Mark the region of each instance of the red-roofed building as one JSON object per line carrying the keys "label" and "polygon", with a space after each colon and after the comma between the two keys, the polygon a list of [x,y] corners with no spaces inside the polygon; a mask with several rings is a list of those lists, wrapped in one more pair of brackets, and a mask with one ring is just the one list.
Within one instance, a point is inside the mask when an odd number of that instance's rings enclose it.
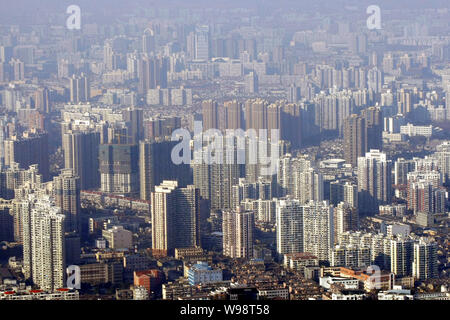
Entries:
{"label": "red-roofed building", "polygon": [[151,269],[149,270],[139,271],[135,271],[134,274],[134,286],[142,286],[146,288],[148,292],[149,293],[153,291],[159,291],[164,280],[165,280],[165,276],[163,272],[159,270],[155,269]]}

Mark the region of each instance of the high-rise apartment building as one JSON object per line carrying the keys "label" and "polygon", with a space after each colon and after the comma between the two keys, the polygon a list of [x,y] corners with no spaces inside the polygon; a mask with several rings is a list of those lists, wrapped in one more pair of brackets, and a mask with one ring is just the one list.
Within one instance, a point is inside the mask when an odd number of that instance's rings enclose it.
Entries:
{"label": "high-rise apartment building", "polygon": [[395,275],[399,277],[408,276],[412,275],[413,262],[414,254],[414,241],[408,238],[403,238],[399,238],[393,239],[389,242],[391,242],[391,248],[390,253],[391,263],[390,261],[391,270]]}
{"label": "high-rise apartment building", "polygon": [[304,226],[303,225],[303,209],[299,200],[281,200],[277,203],[276,212],[276,234],[277,252],[280,258],[285,254],[304,252],[303,233]]}
{"label": "high-rise apartment building", "polygon": [[175,248],[183,248],[200,246],[200,233],[199,228],[200,224],[199,217],[199,190],[190,185],[185,188],[178,187],[177,181],[171,181],[167,180],[155,187],[155,191],[151,193],[152,239],[152,248],[155,253],[166,255],[173,255]]}
{"label": "high-rise apartment building", "polygon": [[413,278],[423,280],[438,277],[438,269],[437,248],[437,244],[428,240],[424,238],[415,243],[414,244],[413,272]]}
{"label": "high-rise apartment building", "polygon": [[364,156],[367,149],[366,123],[364,118],[353,113],[350,117],[345,120],[344,125],[344,153],[345,159],[347,163],[352,164],[352,166],[356,166],[358,157]]}
{"label": "high-rise apartment building", "polygon": [[192,182],[192,176],[190,170],[189,164],[174,164],[171,158],[171,153],[174,147],[179,142],[161,138],[141,141],[139,145],[139,168],[140,198],[144,200],[150,200],[151,191],[152,193],[156,186],[163,182],[163,180],[178,180],[178,187],[184,187]]}
{"label": "high-rise apartment building", "polygon": [[106,144],[99,147],[99,161],[101,188],[102,192],[119,194],[131,197],[138,197],[139,193],[139,162],[138,145],[120,144]]}
{"label": "high-rise apartment building", "polygon": [[127,138],[129,144],[138,144],[140,140],[144,139],[143,113],[143,109],[129,108],[122,111],[123,119],[127,124],[129,136]]}
{"label": "high-rise apartment building", "polygon": [[194,56],[195,60],[204,60],[208,61],[210,57],[210,53],[209,32],[209,26],[205,25],[199,25],[201,26],[196,26],[195,30],[194,39],[194,50],[195,54]]}
{"label": "high-rise apartment building", "polygon": [[156,46],[156,41],[153,29],[147,28],[142,36],[142,53],[150,55],[153,52],[155,52]]}
{"label": "high-rise apartment building", "polygon": [[4,141],[5,153],[5,165],[8,166],[14,162],[19,164],[20,168],[28,169],[30,165],[38,164],[39,171],[42,175],[44,181],[48,181],[49,177],[48,137],[48,133],[40,133],[34,130],[24,132],[22,136],[12,136],[11,138]]}
{"label": "high-rise apartment building", "polygon": [[252,71],[244,77],[245,90],[247,93],[254,94],[259,92],[259,86],[258,75],[254,72]]}
{"label": "high-rise apartment building", "polygon": [[73,103],[87,102],[90,98],[90,84],[88,79],[86,75],[82,74],[79,76],[73,75],[70,79],[70,101]]}
{"label": "high-rise apartment building", "polygon": [[219,110],[218,103],[215,101],[211,100],[207,100],[202,102],[203,129],[205,131],[211,129],[219,129]]}
{"label": "high-rise apartment building", "polygon": [[80,217],[81,205],[80,192],[81,190],[79,177],[75,175],[72,169],[63,169],[61,174],[53,179],[53,194],[56,206],[61,208],[61,212],[65,217],[65,230],[68,232],[81,232],[81,221]]}
{"label": "high-rise apartment building", "polygon": [[289,253],[307,252],[316,256],[321,260],[328,261],[330,249],[334,246],[334,223],[333,219],[334,211],[333,207],[326,201],[313,201],[303,204],[297,200],[280,200],[277,205],[277,254],[282,255]]}
{"label": "high-rise apartment building", "polygon": [[139,93],[145,95],[149,89],[155,89],[158,87],[163,88],[167,88],[168,59],[164,57],[150,57],[145,55],[137,61],[137,72],[139,81],[139,85],[138,89]]}
{"label": "high-rise apartment building", "polygon": [[324,200],[324,188],[323,175],[312,167],[306,170],[301,172],[294,172],[294,197],[300,200],[301,203],[305,203],[311,200],[320,201]]}
{"label": "high-rise apartment building", "polygon": [[34,99],[35,103],[35,109],[39,110],[42,113],[47,114],[51,112],[51,108],[49,96],[49,90],[46,88],[39,88],[35,93]]}
{"label": "high-rise apartment building", "polygon": [[320,259],[318,260],[329,261],[330,255],[329,257],[330,250],[334,244],[334,218],[333,220],[334,210],[333,206],[329,205],[328,201],[311,201],[302,206],[303,210],[303,230],[304,252],[312,253]]}
{"label": "high-rise apartment building", "polygon": [[27,199],[23,200],[23,217],[23,247],[25,276],[32,279],[33,281],[40,289],[52,291],[65,287],[65,255],[64,222],[65,216],[61,213],[61,209],[55,206],[49,197],[37,197],[31,194]]}
{"label": "high-rise apartment building", "polygon": [[337,243],[340,235],[345,232],[350,231],[357,231],[359,226],[359,219],[357,209],[346,202],[342,202],[337,205],[334,211],[334,239],[335,243]]}
{"label": "high-rise apartment building", "polygon": [[391,169],[391,161],[386,159],[386,154],[382,153],[378,150],[372,149],[363,157],[358,157],[358,185],[359,199],[358,203],[360,212],[365,213],[377,213],[379,204],[385,204],[390,202],[392,196],[391,192],[392,188]]}
{"label": "high-rise apartment building", "polygon": [[64,153],[64,161],[66,169],[73,169],[75,174],[80,178],[80,186],[82,190],[96,189],[100,186],[99,157],[100,133],[89,131],[74,131],[70,130],[62,135],[62,146]]}
{"label": "high-rise apartment building", "polygon": [[364,156],[366,152],[372,149],[382,150],[382,136],[383,126],[381,112],[377,107],[370,107],[370,108],[363,110],[360,115],[353,114],[344,120],[344,127],[343,131],[344,135],[344,153],[346,162],[355,166],[357,165],[358,157]]}
{"label": "high-rise apartment building", "polygon": [[224,120],[225,124],[223,125],[224,129],[245,129],[243,111],[241,103],[236,100],[232,100],[234,101],[228,101],[224,103],[224,115],[225,119]]}
{"label": "high-rise apartment building", "polygon": [[382,139],[383,123],[383,119],[381,110],[377,107],[370,107],[361,111],[361,115],[365,118],[366,130],[367,146],[367,150],[374,149],[382,150]]}
{"label": "high-rise apartment building", "polygon": [[222,215],[223,251],[223,255],[233,258],[246,258],[248,259],[253,258],[254,232],[255,225],[254,224],[254,212],[246,211],[241,207],[238,207],[234,210],[224,211]]}

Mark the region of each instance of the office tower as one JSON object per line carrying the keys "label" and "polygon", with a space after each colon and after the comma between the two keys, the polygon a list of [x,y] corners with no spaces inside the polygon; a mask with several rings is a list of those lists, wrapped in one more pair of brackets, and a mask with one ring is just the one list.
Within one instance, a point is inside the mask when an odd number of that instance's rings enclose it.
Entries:
{"label": "office tower", "polygon": [[208,61],[210,56],[209,47],[210,49],[209,38],[209,26],[205,25],[199,25],[201,26],[196,26],[195,30],[194,39],[194,59],[197,60],[204,60]]}
{"label": "office tower", "polygon": [[224,211],[222,215],[223,251],[223,254],[231,258],[245,258],[249,259],[253,258],[253,248],[254,242],[253,235],[255,226],[254,225],[254,212],[246,211],[241,207],[238,207],[234,210]]}
{"label": "office tower", "polygon": [[202,102],[203,129],[205,131],[211,129],[219,129],[219,108],[217,102],[212,100],[207,100]]}
{"label": "office tower", "polygon": [[83,190],[95,189],[100,186],[99,157],[98,159],[100,140],[100,133],[96,132],[92,132],[74,131],[70,130],[62,135],[62,146],[64,153],[64,157],[65,169],[74,169],[74,174],[80,178],[80,188]]}
{"label": "office tower", "polygon": [[38,164],[39,171],[42,175],[44,181],[48,181],[49,177],[48,141],[48,133],[38,133],[34,130],[24,132],[22,136],[13,136],[9,139],[4,141],[5,153],[5,165],[9,166],[14,162],[19,164],[20,168],[28,169],[30,165]]}
{"label": "office tower", "polygon": [[143,57],[138,60],[137,67],[139,83],[138,92],[142,95],[146,95],[149,89],[155,89],[158,87],[163,88],[167,88],[168,58],[164,57],[149,57],[144,55]]}
{"label": "office tower", "polygon": [[65,230],[68,232],[81,232],[81,223],[80,216],[81,210],[80,185],[80,181],[79,177],[75,175],[72,169],[63,169],[61,174],[53,179],[53,194],[56,206],[61,208],[61,212],[65,217]]}
{"label": "office tower", "polygon": [[30,195],[28,199],[24,200],[23,223],[23,247],[25,276],[32,279],[33,281],[40,289],[52,291],[65,287],[65,261],[64,216],[61,212],[60,208],[55,206],[48,196],[38,197]]}
{"label": "office tower", "polygon": [[377,213],[379,205],[382,204],[390,203],[392,194],[391,169],[391,161],[386,159],[386,154],[382,153],[378,150],[373,149],[364,156],[358,158],[358,174],[359,211],[363,213]]}
{"label": "office tower", "polygon": [[334,208],[326,201],[311,201],[308,203],[303,205],[303,230],[304,252],[309,252],[316,256],[321,260],[328,261],[329,259],[329,252],[334,244],[334,227],[333,222]]}
{"label": "office tower", "polygon": [[244,123],[243,111],[241,103],[236,100],[232,100],[234,101],[228,101],[224,103],[225,119],[225,124],[223,127],[226,129],[243,129],[245,128]]}
{"label": "office tower", "polygon": [[35,109],[39,110],[42,113],[47,114],[51,112],[51,110],[49,98],[49,90],[46,88],[39,88],[35,93]]}
{"label": "office tower", "polygon": [[165,180],[178,180],[178,187],[184,187],[193,182],[189,164],[174,164],[171,158],[171,153],[174,147],[179,142],[166,139],[157,138],[159,139],[141,141],[139,145],[139,164],[140,198],[144,200],[150,200],[150,194],[154,191],[155,187]]}
{"label": "office tower", "polygon": [[156,42],[154,32],[152,29],[148,28],[144,31],[144,33],[142,37],[142,53],[149,55],[153,52],[154,54],[156,47]]}
{"label": "office tower", "polygon": [[367,150],[366,143],[367,145],[366,128],[366,120],[361,116],[355,115],[357,114],[353,114],[345,120],[344,125],[344,153],[345,159],[348,164],[352,164],[352,166],[356,166],[358,158],[364,155]]}
{"label": "office tower", "polygon": [[436,243],[422,237],[419,241],[414,243],[413,273],[414,278],[422,280],[436,278],[439,276],[438,269],[437,248],[438,248]]}
{"label": "office tower", "polygon": [[257,74],[253,71],[250,72],[250,73],[244,76],[244,80],[245,90],[246,93],[254,94],[259,92],[259,83]]}
{"label": "office tower", "polygon": [[164,255],[173,255],[175,248],[182,248],[195,247],[200,245],[200,233],[199,228],[200,224],[199,217],[199,190],[191,185],[184,188],[178,187],[177,181],[171,181],[167,180],[155,187],[155,191],[151,193],[152,235],[152,249],[154,253],[158,253]]}
{"label": "office tower", "polygon": [[99,145],[99,164],[101,187],[102,192],[119,194],[130,197],[138,197],[139,193],[139,170],[138,166],[139,162],[138,147],[137,145],[118,144]]}
{"label": "office tower", "polygon": [[340,235],[348,231],[358,231],[359,221],[358,212],[356,208],[345,202],[340,202],[337,206],[334,211],[334,226],[335,228],[334,232],[335,236],[334,238],[335,244],[338,240]]}
{"label": "office tower", "polygon": [[398,277],[402,277],[411,276],[412,272],[414,253],[414,243],[411,239],[407,238],[398,238],[396,239],[391,239],[390,263],[391,267],[391,271]]}
{"label": "office tower", "polygon": [[276,234],[277,252],[280,258],[285,254],[294,253],[305,252],[304,247],[304,233],[303,208],[298,200],[279,200],[276,207]]}
{"label": "office tower", "polygon": [[129,144],[138,144],[140,140],[144,138],[143,115],[143,110],[134,108],[128,108],[122,111],[123,119],[127,124],[129,136],[127,138]]}
{"label": "office tower", "polygon": [[90,97],[90,85],[89,81],[85,75],[81,73],[81,76],[79,76],[73,75],[70,79],[70,102],[74,103],[87,102],[89,101]]}

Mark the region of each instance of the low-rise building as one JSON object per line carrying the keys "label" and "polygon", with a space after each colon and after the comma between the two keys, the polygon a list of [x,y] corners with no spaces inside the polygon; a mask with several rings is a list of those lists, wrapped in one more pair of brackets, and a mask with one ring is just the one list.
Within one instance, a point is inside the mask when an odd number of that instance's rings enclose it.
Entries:
{"label": "low-rise building", "polygon": [[332,285],[335,285],[343,287],[344,289],[351,290],[357,290],[359,287],[359,280],[357,279],[352,278],[336,277],[321,277],[319,280],[320,286],[321,286],[327,289],[330,289]]}
{"label": "low-rise building", "polygon": [[125,229],[121,226],[113,226],[111,229],[103,230],[102,233],[103,238],[105,238],[108,244],[108,247],[114,249],[128,249],[132,247],[132,232]]}
{"label": "low-rise building", "polygon": [[222,270],[218,269],[214,269],[205,262],[199,262],[189,268],[188,275],[189,284],[194,285],[202,283],[210,283],[219,282],[223,280]]}

